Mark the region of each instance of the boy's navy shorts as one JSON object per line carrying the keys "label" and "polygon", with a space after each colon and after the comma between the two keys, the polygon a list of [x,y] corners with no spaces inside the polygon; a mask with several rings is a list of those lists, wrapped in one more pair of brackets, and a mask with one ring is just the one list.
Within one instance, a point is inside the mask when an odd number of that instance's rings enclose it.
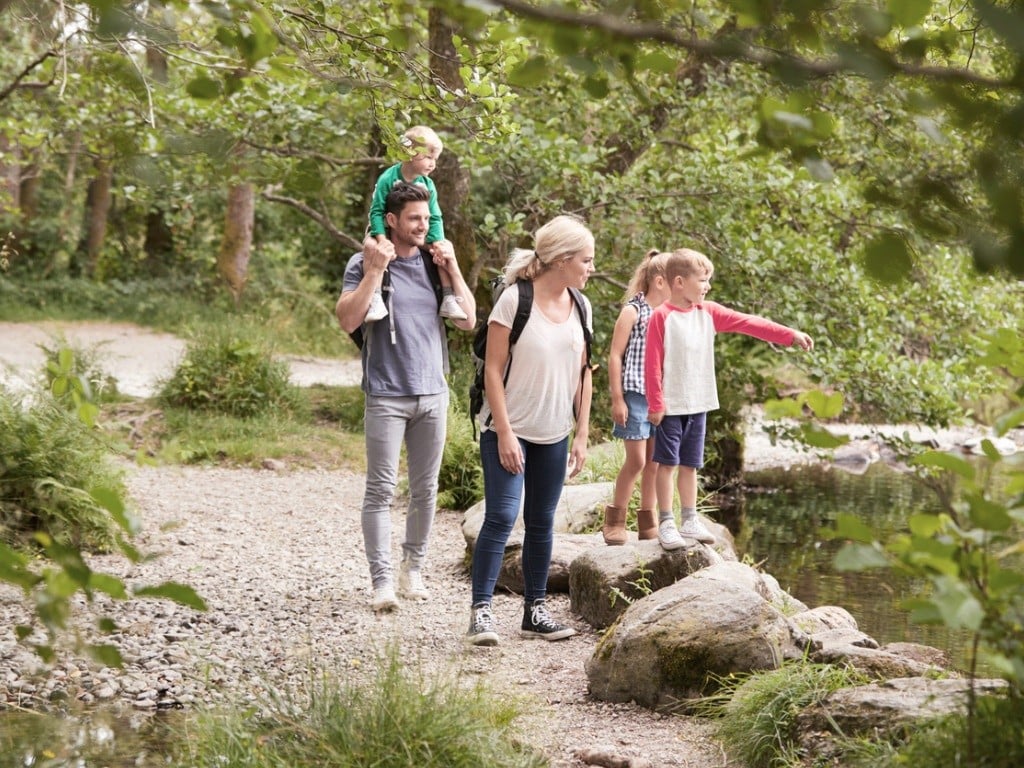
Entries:
{"label": "boy's navy shorts", "polygon": [[706,412],[687,415],[666,415],[656,429],[652,460],[658,464],[699,468],[703,466],[704,449],[706,430]]}

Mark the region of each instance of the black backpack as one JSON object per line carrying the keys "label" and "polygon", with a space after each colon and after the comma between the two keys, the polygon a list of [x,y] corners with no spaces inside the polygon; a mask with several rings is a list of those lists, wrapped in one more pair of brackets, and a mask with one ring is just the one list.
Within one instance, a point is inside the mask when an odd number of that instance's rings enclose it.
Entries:
{"label": "black backpack", "polygon": [[[424,249],[420,248],[421,259],[431,285],[434,290],[437,300],[439,310],[443,299],[442,287],[436,264],[434,263],[432,255]],[[389,304],[390,298],[390,270],[386,269],[383,274],[381,287],[383,299],[390,312]],[[353,331],[349,335],[357,348],[361,350],[365,342],[363,330],[363,323]]]}
{"label": "black backpack", "polygon": [[[472,350],[475,366],[475,376],[469,391],[469,415],[475,431],[476,419],[482,408],[485,396],[484,387],[484,367],[488,326],[485,320],[477,330],[472,343]],[[509,343],[510,347],[508,362],[504,373],[503,384],[507,384],[512,361],[512,348],[518,340],[530,316],[533,302],[533,283],[527,280],[519,280],[515,283],[519,286],[517,308],[510,331]],[[586,364],[585,371],[591,369],[592,335],[587,322],[586,306],[582,293],[577,289],[570,286],[569,291],[579,317],[585,340],[586,354]],[[491,281],[492,289],[492,297],[495,303],[506,286],[502,275],[498,275]]]}

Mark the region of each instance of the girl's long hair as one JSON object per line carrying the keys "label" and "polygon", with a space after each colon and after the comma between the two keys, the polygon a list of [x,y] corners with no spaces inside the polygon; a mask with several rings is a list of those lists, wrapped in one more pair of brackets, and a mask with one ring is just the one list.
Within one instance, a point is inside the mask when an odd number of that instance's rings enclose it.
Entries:
{"label": "girl's long hair", "polygon": [[651,249],[646,253],[644,258],[637,267],[626,289],[624,303],[628,302],[639,293],[647,293],[652,283],[657,276],[664,276],[667,256],[656,249]]}

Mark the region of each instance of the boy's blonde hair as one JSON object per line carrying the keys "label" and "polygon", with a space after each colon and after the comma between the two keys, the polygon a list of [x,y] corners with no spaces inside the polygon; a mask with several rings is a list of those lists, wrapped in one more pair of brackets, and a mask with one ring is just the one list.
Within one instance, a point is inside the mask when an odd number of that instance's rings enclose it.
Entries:
{"label": "boy's blonde hair", "polygon": [[707,256],[697,251],[686,248],[680,248],[668,254],[665,269],[666,278],[671,282],[678,277],[686,278],[695,274],[705,275],[710,278],[714,272],[714,266]]}
{"label": "boy's blonde hair", "polygon": [[624,299],[626,303],[640,293],[647,293],[656,277],[667,275],[665,270],[667,259],[667,254],[662,253],[655,249],[651,249],[646,253],[644,258],[637,267],[627,287]]}
{"label": "boy's blonde hair", "polygon": [[556,217],[537,230],[534,237],[535,250],[514,249],[503,271],[505,284],[510,285],[519,279],[533,280],[540,273],[556,263],[570,259],[583,250],[594,247],[594,237],[583,220],[573,215],[563,214]]}
{"label": "boy's blonde hair", "polygon": [[428,150],[433,149],[443,150],[443,144],[437,133],[432,129],[427,126],[419,125],[407,129],[403,135],[400,143],[409,153],[411,157],[420,154],[424,149]]}

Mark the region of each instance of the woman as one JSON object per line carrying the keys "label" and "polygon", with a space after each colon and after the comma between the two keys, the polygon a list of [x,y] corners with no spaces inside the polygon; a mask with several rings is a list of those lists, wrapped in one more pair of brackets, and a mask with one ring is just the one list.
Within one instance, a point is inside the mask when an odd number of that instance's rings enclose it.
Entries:
{"label": "woman", "polygon": [[[485,517],[473,553],[471,617],[467,643],[491,646],[498,644],[491,604],[506,545],[522,504],[525,529],[522,557],[525,602],[521,636],[557,641],[574,635],[576,630],[551,618],[544,603],[553,542],[554,516],[567,473],[572,477],[581,471],[586,457],[593,378],[587,364],[584,328],[569,289],[582,290],[594,269],[594,236],[580,219],[563,214],[536,231],[534,250],[515,249],[504,270],[505,287],[489,316],[484,374],[486,401],[479,417],[481,431],[480,446],[485,488]],[[530,315],[512,352],[510,332],[518,305],[520,287],[525,281],[532,285],[533,300]],[[584,297],[588,330],[592,327],[590,304]]]}

